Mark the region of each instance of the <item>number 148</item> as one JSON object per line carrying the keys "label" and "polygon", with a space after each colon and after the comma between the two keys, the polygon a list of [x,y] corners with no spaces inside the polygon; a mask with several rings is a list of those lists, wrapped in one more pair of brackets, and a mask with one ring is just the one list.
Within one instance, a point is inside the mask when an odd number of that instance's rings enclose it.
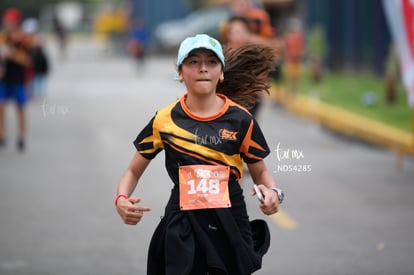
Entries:
{"label": "number 148", "polygon": [[190,187],[189,191],[188,189],[188,194],[196,194],[197,192],[215,194],[219,194],[220,192],[220,181],[217,179],[201,179],[196,186],[195,180],[189,180],[187,183]]}

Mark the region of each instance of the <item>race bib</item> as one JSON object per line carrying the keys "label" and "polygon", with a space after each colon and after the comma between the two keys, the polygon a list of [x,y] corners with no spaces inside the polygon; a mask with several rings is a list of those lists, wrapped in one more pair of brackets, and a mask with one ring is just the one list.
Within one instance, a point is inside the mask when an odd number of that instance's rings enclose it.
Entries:
{"label": "race bib", "polygon": [[229,198],[228,181],[229,182],[229,166],[200,165],[179,166],[179,180],[180,202],[180,210],[191,210],[211,208],[228,208],[232,206]]}

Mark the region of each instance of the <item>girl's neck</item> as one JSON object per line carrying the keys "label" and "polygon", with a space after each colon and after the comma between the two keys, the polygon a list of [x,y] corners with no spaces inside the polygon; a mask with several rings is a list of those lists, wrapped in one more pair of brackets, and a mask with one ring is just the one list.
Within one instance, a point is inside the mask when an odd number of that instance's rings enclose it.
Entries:
{"label": "girl's neck", "polygon": [[220,112],[220,111],[224,105],[224,100],[216,95],[215,93],[213,94],[205,95],[201,96],[188,93],[186,98],[185,103],[188,109],[194,114],[201,117],[206,117],[213,116]]}

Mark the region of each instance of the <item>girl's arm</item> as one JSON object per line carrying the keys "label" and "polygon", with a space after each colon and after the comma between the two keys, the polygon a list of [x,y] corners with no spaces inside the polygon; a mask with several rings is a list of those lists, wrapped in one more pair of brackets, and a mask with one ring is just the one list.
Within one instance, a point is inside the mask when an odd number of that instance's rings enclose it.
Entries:
{"label": "girl's arm", "polygon": [[136,205],[142,200],[140,198],[136,198],[130,197],[134,190],[137,184],[139,179],[150,162],[150,160],[144,158],[141,154],[137,152],[132,159],[130,164],[125,172],[121,178],[118,185],[117,193],[117,197],[115,203],[117,211],[124,223],[131,225],[135,225],[141,220],[144,211],[150,211],[150,208]]}
{"label": "girl's arm", "polygon": [[267,215],[270,215],[278,212],[279,200],[277,193],[274,190],[270,189],[276,187],[275,181],[268,171],[266,166],[263,160],[252,164],[248,164],[248,168],[252,178],[254,182],[260,189],[264,196],[264,202],[259,205],[263,213]]}

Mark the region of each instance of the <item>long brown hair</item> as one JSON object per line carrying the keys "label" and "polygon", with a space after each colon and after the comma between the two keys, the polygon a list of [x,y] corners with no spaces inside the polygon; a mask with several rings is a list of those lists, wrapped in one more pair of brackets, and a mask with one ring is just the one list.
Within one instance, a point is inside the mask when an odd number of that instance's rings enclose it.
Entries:
{"label": "long brown hair", "polygon": [[224,53],[226,63],[224,69],[224,81],[218,83],[216,91],[227,96],[227,97],[244,107],[248,109],[252,108],[261,94],[265,93],[269,94],[269,87],[266,82],[267,74],[275,68],[276,58],[276,54],[274,50],[267,46],[256,44],[247,44],[235,49],[227,49]]}

